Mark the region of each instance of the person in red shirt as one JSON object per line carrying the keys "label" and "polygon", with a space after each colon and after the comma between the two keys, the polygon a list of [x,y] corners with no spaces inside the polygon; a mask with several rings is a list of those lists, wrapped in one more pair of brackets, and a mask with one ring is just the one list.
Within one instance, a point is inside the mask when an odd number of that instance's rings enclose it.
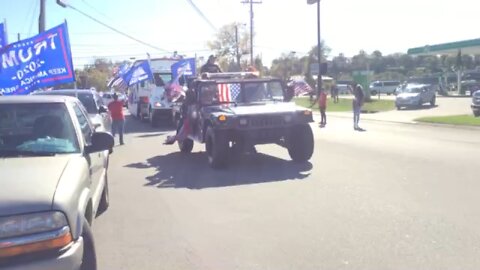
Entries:
{"label": "person in red shirt", "polygon": [[320,127],[325,127],[326,125],[326,115],[327,99],[327,95],[324,89],[321,89],[319,97],[319,107],[321,115],[321,118]]}
{"label": "person in red shirt", "polygon": [[122,102],[118,100],[118,96],[115,92],[113,95],[113,101],[108,104],[108,109],[109,109],[112,120],[112,128],[111,126],[113,138],[116,134],[118,131],[119,135],[120,145],[123,145],[124,143],[123,137],[124,131],[125,118],[123,112],[123,102]]}

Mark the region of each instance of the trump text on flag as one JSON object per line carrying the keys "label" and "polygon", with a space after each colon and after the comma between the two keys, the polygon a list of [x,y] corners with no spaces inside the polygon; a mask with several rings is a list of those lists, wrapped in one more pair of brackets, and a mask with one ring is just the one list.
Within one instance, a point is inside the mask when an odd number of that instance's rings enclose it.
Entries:
{"label": "trump text on flag", "polygon": [[0,92],[6,95],[17,94],[26,94],[38,88],[52,86],[57,84],[70,82],[74,80],[74,74],[72,66],[71,55],[66,24],[63,24],[31,38],[14,43],[0,49],[1,62],[0,69]]}

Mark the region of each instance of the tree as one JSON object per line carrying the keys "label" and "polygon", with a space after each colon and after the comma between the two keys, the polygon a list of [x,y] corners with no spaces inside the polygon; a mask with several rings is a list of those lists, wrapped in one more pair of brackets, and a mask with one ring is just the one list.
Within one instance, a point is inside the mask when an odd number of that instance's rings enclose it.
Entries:
{"label": "tree", "polygon": [[302,74],[303,68],[302,64],[296,56],[292,53],[288,54],[282,54],[281,57],[276,59],[272,61],[272,66],[270,70],[270,73],[272,76],[280,78],[286,81],[290,79],[292,75],[298,75]]}
{"label": "tree", "polygon": [[[238,62],[241,61],[242,57],[248,53],[248,45],[249,36],[243,24],[231,23],[232,24],[225,25],[221,27],[216,35],[216,39],[207,43],[207,46],[212,50],[214,50],[218,58],[219,63],[223,70],[231,71],[232,67],[237,69],[237,71],[241,69]],[[238,45],[236,38],[236,32],[238,29]],[[231,65],[231,63],[235,63],[237,65]]]}

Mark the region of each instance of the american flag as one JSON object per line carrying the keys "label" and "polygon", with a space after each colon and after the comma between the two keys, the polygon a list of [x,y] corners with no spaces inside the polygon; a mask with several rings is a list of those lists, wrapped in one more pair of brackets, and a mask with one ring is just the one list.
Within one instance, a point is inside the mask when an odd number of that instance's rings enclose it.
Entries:
{"label": "american flag", "polygon": [[299,96],[307,94],[312,92],[314,90],[304,81],[294,81],[293,84],[294,91],[296,96]]}
{"label": "american flag", "polygon": [[241,89],[240,84],[236,83],[232,83],[234,84],[218,84],[217,86],[218,90],[219,102],[231,102],[236,100],[240,93]]}
{"label": "american flag", "polygon": [[115,77],[117,78],[112,78],[107,85],[110,88],[115,88],[119,91],[125,91],[128,87],[128,85],[126,81],[121,77]]}

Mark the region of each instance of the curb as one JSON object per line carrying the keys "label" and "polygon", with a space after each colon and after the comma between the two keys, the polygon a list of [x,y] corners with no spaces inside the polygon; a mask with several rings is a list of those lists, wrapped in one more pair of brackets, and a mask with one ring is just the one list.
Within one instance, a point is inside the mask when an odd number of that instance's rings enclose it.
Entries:
{"label": "curb", "polygon": [[[377,119],[367,119],[363,118],[362,121],[381,122],[389,123],[394,124],[415,125],[439,127],[453,128],[469,130],[479,130],[480,132],[480,127],[478,126],[461,125],[447,124],[432,123],[426,122],[413,121],[409,122],[405,121],[383,120]],[[352,116],[334,115],[329,115],[327,114],[328,117],[339,118],[349,118],[353,119]],[[320,117],[320,114],[315,112],[313,115]]]}

